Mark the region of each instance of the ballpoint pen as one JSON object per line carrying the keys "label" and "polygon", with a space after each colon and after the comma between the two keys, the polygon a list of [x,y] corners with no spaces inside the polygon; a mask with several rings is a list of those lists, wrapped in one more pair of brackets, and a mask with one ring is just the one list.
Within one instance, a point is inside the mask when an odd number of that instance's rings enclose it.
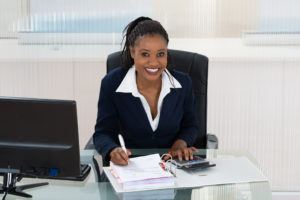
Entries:
{"label": "ballpoint pen", "polygon": [[118,136],[121,147],[126,154],[127,156],[127,150],[126,149],[124,140],[121,134],[118,135]]}

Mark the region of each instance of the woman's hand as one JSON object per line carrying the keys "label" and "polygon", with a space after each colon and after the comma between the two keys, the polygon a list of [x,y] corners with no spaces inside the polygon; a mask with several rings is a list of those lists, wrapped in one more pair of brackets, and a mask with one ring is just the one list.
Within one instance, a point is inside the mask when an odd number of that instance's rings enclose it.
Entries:
{"label": "woman's hand", "polygon": [[128,155],[129,157],[131,154],[130,150],[127,149],[127,155],[121,147],[117,147],[115,148],[110,152],[110,156],[111,160],[114,164],[120,165],[124,165],[122,166],[128,165],[129,159]]}
{"label": "woman's hand", "polygon": [[[175,141],[171,148],[168,152],[172,157],[179,157],[177,158],[181,161],[184,156],[184,159],[188,161],[189,160],[193,160],[193,150],[194,152],[198,152],[198,150],[194,147],[187,147],[187,145],[185,141],[181,139],[179,139]],[[164,159],[168,159],[171,157],[167,155]]]}

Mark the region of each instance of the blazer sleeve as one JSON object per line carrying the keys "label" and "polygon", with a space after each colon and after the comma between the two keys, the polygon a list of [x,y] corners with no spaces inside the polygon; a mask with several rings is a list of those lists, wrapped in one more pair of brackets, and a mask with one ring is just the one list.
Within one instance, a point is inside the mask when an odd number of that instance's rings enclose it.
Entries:
{"label": "blazer sleeve", "polygon": [[184,140],[187,144],[188,147],[192,146],[194,143],[197,137],[199,130],[199,125],[197,115],[197,106],[192,86],[192,82],[190,78],[191,77],[186,76],[186,92],[184,98],[184,107],[183,105],[184,111],[183,118],[181,122],[180,130],[178,138]]}
{"label": "blazer sleeve", "polygon": [[116,107],[113,102],[112,97],[113,92],[113,87],[111,87],[109,83],[111,80],[104,78],[101,83],[100,94],[98,104],[98,110],[97,119],[95,127],[95,131],[93,135],[93,140],[95,148],[102,156],[105,160],[109,161],[109,152],[114,148],[120,146],[115,142],[117,138],[117,133],[118,115]]}

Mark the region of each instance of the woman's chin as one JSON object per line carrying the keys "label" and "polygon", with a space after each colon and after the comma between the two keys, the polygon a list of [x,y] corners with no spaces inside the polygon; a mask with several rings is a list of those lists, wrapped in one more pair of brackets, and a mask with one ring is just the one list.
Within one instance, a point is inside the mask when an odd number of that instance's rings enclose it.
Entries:
{"label": "woman's chin", "polygon": [[158,73],[154,75],[153,74],[149,75],[148,73],[146,74],[144,75],[146,76],[144,76],[146,80],[151,81],[155,81],[160,80],[161,74],[162,73]]}

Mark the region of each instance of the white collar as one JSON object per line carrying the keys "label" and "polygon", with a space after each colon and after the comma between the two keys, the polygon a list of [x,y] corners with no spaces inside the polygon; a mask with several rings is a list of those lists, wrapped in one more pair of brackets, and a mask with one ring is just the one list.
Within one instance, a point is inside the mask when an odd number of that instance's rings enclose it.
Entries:
{"label": "white collar", "polygon": [[[128,71],[123,80],[115,92],[126,93],[132,93],[132,95],[137,97],[141,95],[140,94],[137,89],[135,68],[134,64]],[[162,90],[168,90],[171,88],[182,88],[181,84],[173,77],[167,69],[165,69],[165,70],[162,74]],[[173,83],[172,85],[171,81],[172,79]]]}

